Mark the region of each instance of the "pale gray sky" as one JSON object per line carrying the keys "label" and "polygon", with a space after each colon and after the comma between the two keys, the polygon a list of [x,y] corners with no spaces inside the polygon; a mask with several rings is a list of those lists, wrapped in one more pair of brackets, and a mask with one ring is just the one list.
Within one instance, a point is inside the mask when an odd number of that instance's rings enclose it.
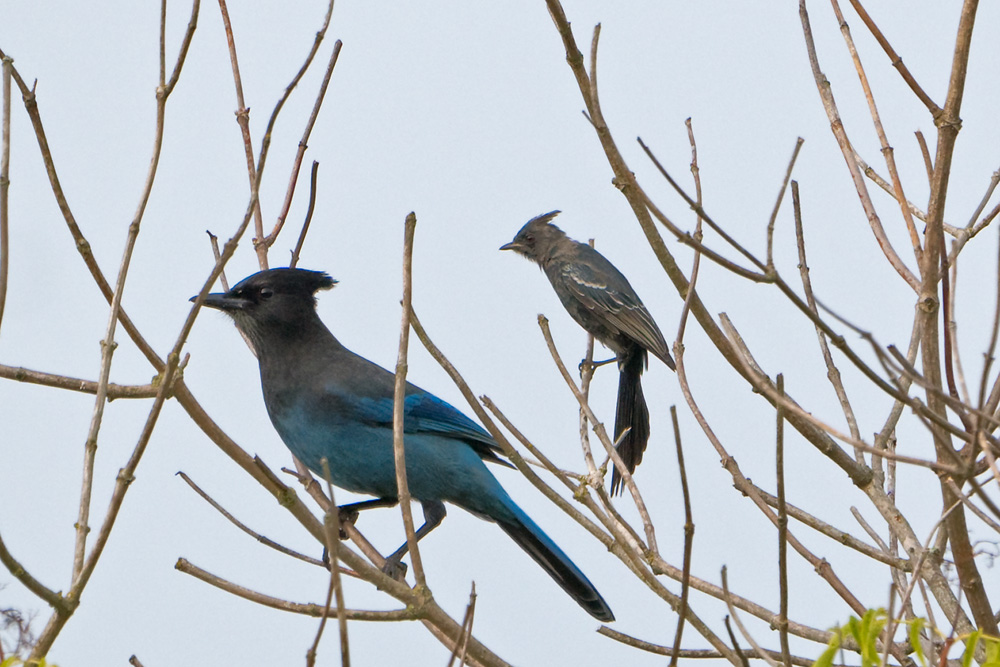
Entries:
{"label": "pale gray sky", "polygon": [[[316,213],[300,266],[329,271],[341,284],[320,298],[319,313],[345,345],[388,368],[396,362],[403,219],[415,210],[414,305],[429,333],[478,393],[491,396],[517,425],[563,467],[581,470],[575,402],[552,365],[534,318],[545,312],[566,361],[576,364],[586,340],[534,266],[498,249],[533,215],[561,208],[558,224],[574,239],[590,239],[625,272],[670,341],[682,306],[616,188],[543,1],[382,3],[340,1],[318,60],[279,118],[261,191],[265,226],[273,224],[286,189],[289,167],[334,39],[345,42],[321,116],[313,133],[286,231],[271,253],[272,266],[285,264],[308,200],[308,163],[321,162]],[[652,168],[633,139],[640,134],[679,181],[691,187],[685,117],[693,118],[707,210],[735,236],[762,255],[764,230],[797,136],[806,139],[797,165],[814,286],[824,302],[890,344],[907,347],[914,299],[876,247],[828,125],[808,65],[797,8],[793,3],[567,2],[564,8],[585,51],[595,23],[602,23],[598,81],[605,116],[631,167],[664,211],[689,230],[694,216]],[[174,475],[183,470],[243,521],[274,540],[317,556],[322,549],[170,402],[142,461],[103,559],[49,658],[63,666],[125,665],[133,652],[149,667],[182,664],[299,664],[318,622],[244,602],[172,569],[179,556],[246,587],[300,602],[323,602],[326,572],[279,555],[238,532]],[[26,80],[37,80],[37,100],[66,196],[106,275],[114,277],[153,145],[159,7],[155,2],[43,3],[9,0],[0,7],[0,44]],[[122,303],[161,355],[168,351],[213,262],[205,229],[228,239],[247,206],[248,186],[229,61],[218,6],[206,1],[180,82],[168,103],[164,149]],[[49,189],[29,121],[15,92],[10,197],[11,272],[0,341],[0,363],[96,380],[108,310],[75,250]],[[664,664],[610,640],[497,528],[454,509],[421,549],[436,601],[460,619],[472,580],[478,591],[475,634],[512,664]],[[684,518],[667,406],[678,404],[696,519],[695,574],[715,583],[725,563],[733,589],[776,610],[775,532],[732,483],[687,410],[673,373],[655,363],[644,378],[654,434],[637,478],[654,516],[663,556],[680,565]],[[8,546],[36,577],[53,589],[68,588],[83,450],[93,397],[0,380],[0,530]],[[698,286],[712,313],[728,312],[769,373],[785,372],[789,391],[820,418],[844,426],[810,327],[771,287],[744,285],[706,263]],[[234,440],[277,470],[290,459],[264,413],[255,361],[227,319],[206,311],[190,336],[186,383]],[[323,18],[325,2],[230,4],[255,149],[275,101],[301,63]],[[501,482],[593,581],[617,614],[615,629],[661,645],[672,642],[676,617],[615,559],[515,474],[500,470]],[[773,415],[693,327],[686,340],[691,385],[715,429],[749,478],[773,491]],[[991,38],[1000,8],[982,3],[946,217],[964,225],[998,166],[997,42]],[[916,2],[905,9],[872,2],[872,14],[932,98],[943,103],[959,3]],[[853,14],[848,14],[911,200],[924,205],[928,187],[913,130],[935,138],[933,123]],[[847,505],[872,513],[845,478],[799,438],[789,438],[789,500],[860,536]],[[821,60],[858,151],[885,172],[856,77],[829,5],[812,1],[810,11]],[[970,379],[978,374],[987,337],[996,234],[967,249],[959,281],[959,322]],[[350,624],[354,664],[446,664],[448,653],[420,624]],[[92,516],[97,523],[148,411],[148,402],[120,400],[108,405],[99,445]],[[844,622],[850,611],[802,560],[791,557],[793,617],[821,628]],[[800,528],[797,533],[872,607],[887,604],[887,579],[825,539]],[[413,339],[408,378],[470,413],[451,381]],[[842,362],[865,437],[879,429],[890,404]],[[111,381],[142,384],[154,373],[120,329]],[[359,526],[386,553],[403,539],[397,511],[366,514]],[[795,284],[797,264],[788,199],[777,221],[776,265]],[[0,570],[0,606],[34,610],[39,631],[50,610]],[[595,380],[591,403],[611,428],[617,378],[605,368]],[[353,579],[344,592],[351,608],[396,608],[395,601]],[[889,234],[905,257],[906,239],[897,206],[875,192]],[[258,270],[248,234],[226,270],[232,282]],[[168,69],[188,19],[189,4],[169,6]],[[901,501],[935,493],[935,477],[915,472],[900,489]],[[726,609],[714,600],[691,596],[697,614],[718,629]],[[327,628],[319,664],[337,664],[337,632]],[[917,429],[906,443],[911,456],[930,456],[930,439]],[[757,639],[774,648],[778,637],[757,623]],[[686,271],[692,253],[667,239]],[[706,645],[689,627],[685,646]],[[914,523],[924,537],[935,518]]]}

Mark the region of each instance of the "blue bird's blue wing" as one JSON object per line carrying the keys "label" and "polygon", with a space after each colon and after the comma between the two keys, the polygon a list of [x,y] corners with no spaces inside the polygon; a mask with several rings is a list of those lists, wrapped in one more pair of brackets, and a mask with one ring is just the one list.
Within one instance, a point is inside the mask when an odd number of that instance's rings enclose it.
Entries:
{"label": "blue bird's blue wing", "polygon": [[[485,460],[506,465],[511,465],[498,457],[499,448],[494,440],[485,429],[448,403],[427,392],[418,389],[404,398],[404,433],[429,433],[453,437],[467,443]],[[358,411],[358,417],[370,423],[392,428],[393,398],[371,398],[365,397],[357,399],[355,407]]]}

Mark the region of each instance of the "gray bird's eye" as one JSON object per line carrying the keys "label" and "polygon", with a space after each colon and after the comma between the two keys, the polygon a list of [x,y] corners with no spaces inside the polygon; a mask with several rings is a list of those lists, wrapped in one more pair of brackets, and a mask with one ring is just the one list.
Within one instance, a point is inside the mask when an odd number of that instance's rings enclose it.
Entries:
{"label": "gray bird's eye", "polygon": [[268,287],[262,287],[259,291],[259,295],[261,299],[269,299],[273,294],[273,290]]}

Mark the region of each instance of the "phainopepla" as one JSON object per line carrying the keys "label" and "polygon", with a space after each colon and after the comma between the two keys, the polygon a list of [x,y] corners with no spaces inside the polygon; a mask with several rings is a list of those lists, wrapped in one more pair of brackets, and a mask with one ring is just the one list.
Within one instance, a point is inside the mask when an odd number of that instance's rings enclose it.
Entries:
{"label": "phainopepla", "polygon": [[[675,365],[662,334],[638,296],[622,273],[601,254],[588,245],[571,239],[550,221],[561,211],[554,211],[534,218],[524,225],[511,242],[502,246],[500,250],[512,250],[537,263],[547,276],[564,307],[578,324],[615,353],[620,373],[615,424],[616,441],[627,427],[631,429],[618,446],[618,452],[631,474],[641,461],[649,436],[649,416],[641,385],[641,375],[647,363],[647,352],[652,353],[673,370]],[[611,494],[621,493],[623,480],[616,467],[612,472]]]}
{"label": "phainopepla", "polygon": [[[210,294],[204,304],[229,314],[259,360],[263,396],[272,423],[287,447],[310,469],[321,474],[321,458],[327,458],[333,484],[353,492],[372,495],[375,499],[342,507],[347,514],[370,507],[395,505],[397,500],[392,427],[394,374],[344,348],[321,321],[315,309],[315,292],[332,288],[337,282],[322,272],[293,269],[272,269],[249,276],[227,292]],[[613,621],[615,616],[597,590],[565,553],[517,506],[486,467],[484,461],[509,465],[498,456],[498,445],[486,431],[448,403],[407,382],[404,412],[404,437],[407,481],[412,496],[421,503],[425,521],[416,534],[419,540],[436,527],[446,515],[444,502],[449,502],[498,525],[548,573],[578,604],[599,621]],[[406,542],[387,560],[387,571],[396,569],[407,548]]]}

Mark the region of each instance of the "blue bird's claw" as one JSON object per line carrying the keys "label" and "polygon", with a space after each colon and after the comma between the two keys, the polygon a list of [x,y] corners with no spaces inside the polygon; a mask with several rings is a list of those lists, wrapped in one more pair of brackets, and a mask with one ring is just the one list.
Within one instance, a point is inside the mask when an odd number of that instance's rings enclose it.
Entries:
{"label": "blue bird's claw", "polygon": [[338,507],[339,537],[340,540],[345,540],[349,538],[344,528],[345,523],[346,524],[354,525],[359,517],[359,513],[356,509],[352,509],[348,506]]}
{"label": "blue bird's claw", "polygon": [[408,568],[407,564],[402,562],[401,559],[390,556],[386,561],[382,568],[383,572],[395,580],[400,582],[404,582]]}

